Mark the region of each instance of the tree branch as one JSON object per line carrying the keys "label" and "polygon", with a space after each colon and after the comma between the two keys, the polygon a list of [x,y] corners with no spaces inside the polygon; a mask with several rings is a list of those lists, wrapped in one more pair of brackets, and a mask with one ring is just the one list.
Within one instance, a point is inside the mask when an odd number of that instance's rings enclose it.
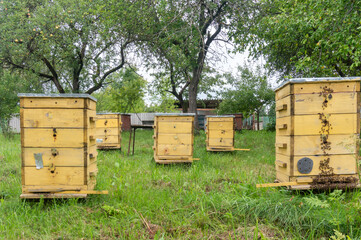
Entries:
{"label": "tree branch", "polygon": [[115,72],[123,67],[125,63],[125,55],[124,51],[128,44],[130,44],[130,41],[126,41],[121,47],[121,60],[120,64],[104,73],[104,74],[98,82],[92,87],[85,92],[89,94],[90,94],[96,91],[102,87],[105,80],[109,75]]}
{"label": "tree branch", "polygon": [[52,74],[53,75],[52,80],[57,88],[60,94],[61,93],[65,93],[65,92],[60,83],[58,80],[58,75],[55,69],[48,60],[44,57],[41,60],[43,61]]}

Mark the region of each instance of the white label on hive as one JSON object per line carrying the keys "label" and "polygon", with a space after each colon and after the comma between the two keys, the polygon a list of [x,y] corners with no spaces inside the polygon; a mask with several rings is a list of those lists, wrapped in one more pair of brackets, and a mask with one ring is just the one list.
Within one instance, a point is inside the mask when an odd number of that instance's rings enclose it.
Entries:
{"label": "white label on hive", "polygon": [[102,143],[103,141],[103,139],[96,139],[97,144],[98,143]]}
{"label": "white label on hive", "polygon": [[34,153],[35,162],[36,166],[36,170],[37,168],[38,170],[43,168],[43,158],[42,160],[43,153]]}

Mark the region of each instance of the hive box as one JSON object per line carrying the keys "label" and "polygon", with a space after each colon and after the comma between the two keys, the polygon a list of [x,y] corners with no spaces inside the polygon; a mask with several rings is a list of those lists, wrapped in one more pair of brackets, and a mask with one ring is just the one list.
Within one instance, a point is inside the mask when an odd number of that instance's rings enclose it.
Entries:
{"label": "hive box", "polygon": [[234,144],[234,127],[235,129],[234,120],[234,116],[206,116],[206,145],[207,151],[235,151]]}
{"label": "hive box", "polygon": [[96,128],[96,136],[97,148],[100,149],[121,149],[121,128],[122,124],[121,119],[121,115],[118,113],[97,113]]}
{"label": "hive box", "polygon": [[97,155],[95,135],[96,99],[86,94],[52,94],[48,95],[40,94],[19,94],[20,100],[20,107],[22,162],[22,193],[21,197],[25,198],[50,197],[86,197],[83,193],[89,190],[93,190],[96,182],[97,166]]}
{"label": "hive box", "polygon": [[192,162],[193,160],[193,142],[194,120],[194,114],[157,114],[154,119],[154,144],[153,148],[154,152],[154,158],[157,163],[161,163],[165,164],[169,163]]}
{"label": "hive box", "polygon": [[296,182],[295,189],[316,188],[335,188],[354,187],[359,183],[358,170],[358,160],[360,124],[360,77],[351,77],[349,78],[324,78],[302,79],[292,79],[284,83],[276,89],[276,161],[277,181],[282,182]]}

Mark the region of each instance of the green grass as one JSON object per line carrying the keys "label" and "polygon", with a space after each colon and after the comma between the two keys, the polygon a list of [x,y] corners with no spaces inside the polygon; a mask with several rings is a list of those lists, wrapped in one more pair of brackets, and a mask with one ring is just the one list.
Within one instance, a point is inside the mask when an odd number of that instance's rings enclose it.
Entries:
{"label": "green grass", "polygon": [[137,130],[135,155],[127,157],[126,152],[129,133],[123,133],[123,151],[99,151],[97,189],[102,190],[109,190],[109,195],[92,195],[86,199],[52,200],[21,200],[20,136],[16,136],[14,140],[6,140],[0,134],[0,155],[5,156],[0,162],[0,239],[150,239],[288,239],[327,239],[333,235],[342,233],[356,239],[361,238],[361,194],[359,190],[347,192],[338,191],[317,193],[288,191],[282,188],[256,189],[255,183],[273,182],[275,178],[274,157],[274,133],[262,131],[257,132],[247,131],[236,134],[236,148],[251,148],[251,152],[216,153],[206,152],[204,131],[195,137],[195,146],[194,157],[201,159],[192,164],[158,165],[152,161],[153,131]]}

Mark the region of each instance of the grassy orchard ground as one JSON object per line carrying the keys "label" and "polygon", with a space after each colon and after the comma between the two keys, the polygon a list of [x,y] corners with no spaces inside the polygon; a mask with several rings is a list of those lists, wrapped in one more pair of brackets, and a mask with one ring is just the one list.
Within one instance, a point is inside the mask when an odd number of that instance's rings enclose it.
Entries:
{"label": "grassy orchard ground", "polygon": [[[20,148],[20,136],[16,136],[14,140],[6,141],[0,134],[0,155],[5,156],[0,162],[0,239],[56,239],[74,239],[84,238],[109,239],[113,238],[128,239],[238,239],[269,238],[320,239],[343,233],[353,238],[361,238],[361,194],[359,190],[345,193],[340,191],[318,193],[304,192],[291,192],[281,188],[256,189],[254,184],[262,182],[271,182],[275,179],[274,158],[274,133],[262,131],[257,132],[247,131],[236,134],[236,148],[251,148],[251,152],[211,153],[205,151],[205,136],[203,132],[195,138],[195,148],[194,157],[202,159],[191,165],[157,165],[152,161],[153,131],[137,130],[136,155],[128,157],[123,152],[113,151],[99,151],[98,162],[99,171],[97,189],[110,191],[109,195],[92,195],[88,199],[50,200],[31,201],[18,199],[21,191]],[[123,133],[123,150],[127,149],[128,133]]]}

